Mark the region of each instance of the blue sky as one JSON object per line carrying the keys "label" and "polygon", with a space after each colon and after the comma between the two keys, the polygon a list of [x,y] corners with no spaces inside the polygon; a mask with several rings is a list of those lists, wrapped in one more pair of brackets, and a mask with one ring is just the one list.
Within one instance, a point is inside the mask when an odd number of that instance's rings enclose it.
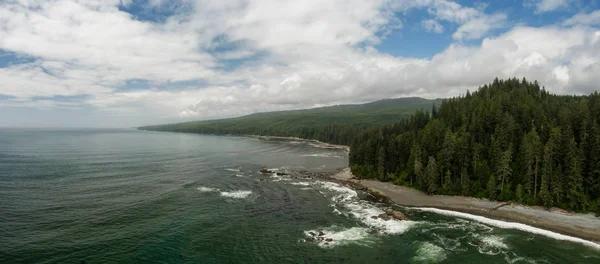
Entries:
{"label": "blue sky", "polygon": [[453,1],[449,0],[306,0],[234,0],[230,1],[188,0],[169,1],[159,0],[33,0],[0,2],[0,106],[0,126],[128,127],[147,124],[237,116],[260,111],[295,109],[337,104],[365,102],[392,97],[417,96],[432,98],[455,96],[499,77],[525,77],[538,80],[552,92],[563,94],[585,94],[595,91],[600,80],[600,13],[598,0],[560,0]]}

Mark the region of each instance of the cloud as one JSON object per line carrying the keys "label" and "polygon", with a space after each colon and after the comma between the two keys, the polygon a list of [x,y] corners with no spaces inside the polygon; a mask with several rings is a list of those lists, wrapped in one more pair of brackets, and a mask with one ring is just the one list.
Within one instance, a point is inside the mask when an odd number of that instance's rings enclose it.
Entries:
{"label": "cloud", "polygon": [[571,18],[568,19],[563,22],[563,25],[569,26],[574,25],[600,25],[600,10],[596,10],[596,11],[589,13],[581,13],[577,14]]}
{"label": "cloud", "polygon": [[490,30],[499,28],[503,27],[507,17],[504,13],[499,13],[490,16],[486,16],[473,19],[464,24],[458,28],[456,32],[452,35],[454,39],[459,40],[479,39],[489,32]]}
{"label": "cloud", "polygon": [[429,19],[427,20],[423,20],[421,23],[422,27],[427,31],[430,32],[441,33],[444,31],[444,27],[437,21],[433,19]]}
{"label": "cloud", "polygon": [[524,2],[524,6],[528,7],[532,7],[534,8],[536,13],[542,13],[554,11],[560,8],[565,8],[569,6],[572,2],[575,2],[572,0],[528,0]]}
{"label": "cloud", "polygon": [[[340,0],[304,1],[236,0],[230,1],[182,0],[181,4],[191,7],[187,11],[173,14],[160,21],[142,21],[120,9],[123,4],[119,1],[83,1],[54,0],[50,1],[0,2],[0,49],[31,58],[28,62],[0,69],[2,107],[27,107],[73,109],[91,109],[98,115],[118,117],[119,123],[133,125],[236,116],[259,111],[284,110],[345,103],[359,103],[391,97],[418,96],[434,98],[458,95],[498,77],[525,76],[530,79],[537,79],[551,91],[561,93],[589,93],[600,81],[600,31],[595,27],[594,13],[577,15],[560,25],[539,27],[516,26],[497,36],[488,36],[495,29],[507,27],[506,13],[485,13],[485,6],[467,7],[448,0]],[[416,10],[427,11],[420,25],[426,30],[440,33],[456,26],[457,30],[451,33],[455,42],[429,59],[394,56],[375,49],[391,31],[402,29],[404,14]],[[142,80],[145,88],[127,89],[132,80]],[[164,1],[154,1],[149,4],[152,9],[166,5]],[[78,100],[56,100],[65,97]],[[483,39],[479,44],[471,40]],[[97,118],[106,122],[111,118]]]}

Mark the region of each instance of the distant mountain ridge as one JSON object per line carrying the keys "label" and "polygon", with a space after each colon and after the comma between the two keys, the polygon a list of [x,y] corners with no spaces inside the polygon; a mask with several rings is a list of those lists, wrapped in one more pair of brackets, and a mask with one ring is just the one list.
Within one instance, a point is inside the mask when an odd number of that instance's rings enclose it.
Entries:
{"label": "distant mountain ridge", "polygon": [[143,130],[215,134],[232,134],[245,135],[249,134],[279,136],[289,136],[316,139],[332,143],[343,144],[348,144],[345,134],[355,132],[364,128],[396,123],[405,119],[418,110],[430,110],[434,104],[440,106],[442,99],[433,100],[416,97],[405,98],[385,99],[363,104],[348,104],[306,109],[255,113],[239,117],[223,119],[185,122],[172,124],[138,127]]}

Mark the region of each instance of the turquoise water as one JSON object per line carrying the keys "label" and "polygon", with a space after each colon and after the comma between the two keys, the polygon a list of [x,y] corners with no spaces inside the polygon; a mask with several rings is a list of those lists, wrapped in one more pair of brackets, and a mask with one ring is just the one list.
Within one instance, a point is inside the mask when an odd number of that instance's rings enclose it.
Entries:
{"label": "turquoise water", "polygon": [[[512,229],[504,229],[460,218],[401,208],[394,208],[369,201],[367,196],[335,184],[290,176],[263,175],[258,172],[264,167],[288,171],[303,170],[329,172],[347,166],[347,153],[306,142],[123,130],[32,130],[0,129],[0,263],[93,263],[567,263],[600,263],[600,250],[574,242],[563,241]],[[388,221],[370,218],[389,209],[402,210],[411,221]],[[313,238],[312,233],[325,232],[323,240]]]}

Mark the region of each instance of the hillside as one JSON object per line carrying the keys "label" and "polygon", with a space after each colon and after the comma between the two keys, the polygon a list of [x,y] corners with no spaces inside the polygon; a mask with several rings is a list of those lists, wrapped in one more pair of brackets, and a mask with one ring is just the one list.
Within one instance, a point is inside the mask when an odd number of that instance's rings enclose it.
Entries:
{"label": "hillside", "polygon": [[365,128],[395,123],[408,117],[417,110],[432,108],[433,104],[440,104],[441,100],[431,100],[413,97],[382,100],[364,104],[346,105],[340,105],[301,110],[283,111],[257,113],[241,117],[215,120],[188,122],[173,124],[139,127],[143,130],[214,134],[232,134],[245,135],[249,134],[279,136],[288,136],[315,139],[331,143],[350,145],[349,144],[353,135]]}
{"label": "hillside", "polygon": [[393,181],[398,184],[411,186],[431,194],[464,195],[550,207],[554,206],[577,211],[600,211],[600,95],[596,92],[587,96],[565,96],[550,94],[537,83],[514,79],[502,80],[495,79],[493,83],[481,87],[475,92],[461,97],[444,100],[439,108],[432,111],[432,115],[417,113],[410,120],[394,125],[367,130],[356,136],[351,145],[350,162],[354,174],[364,178],[376,178],[383,181]]}

